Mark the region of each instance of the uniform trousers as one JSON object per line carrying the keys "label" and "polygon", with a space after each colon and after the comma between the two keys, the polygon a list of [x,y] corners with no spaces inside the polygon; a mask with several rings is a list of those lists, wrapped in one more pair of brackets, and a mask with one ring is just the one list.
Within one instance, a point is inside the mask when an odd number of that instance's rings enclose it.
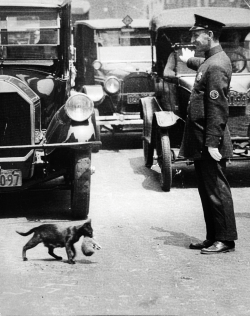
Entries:
{"label": "uniform trousers", "polygon": [[213,159],[208,159],[206,160],[195,160],[194,164],[197,177],[199,194],[201,199],[206,227],[206,239],[213,241],[230,241],[237,240],[237,233],[232,195],[229,184],[224,174],[226,169],[226,158],[218,162]]}

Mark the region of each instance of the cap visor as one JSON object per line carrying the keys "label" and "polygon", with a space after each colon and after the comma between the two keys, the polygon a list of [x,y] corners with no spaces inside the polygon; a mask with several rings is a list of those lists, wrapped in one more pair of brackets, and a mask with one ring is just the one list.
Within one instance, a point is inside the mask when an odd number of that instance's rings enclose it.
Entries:
{"label": "cap visor", "polygon": [[194,31],[203,30],[206,28],[198,26],[194,26],[190,28],[189,31]]}

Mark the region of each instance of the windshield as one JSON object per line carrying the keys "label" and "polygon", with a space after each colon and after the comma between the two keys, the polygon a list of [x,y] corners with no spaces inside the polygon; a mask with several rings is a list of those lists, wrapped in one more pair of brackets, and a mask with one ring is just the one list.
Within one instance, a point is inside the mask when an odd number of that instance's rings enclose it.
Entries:
{"label": "windshield", "polygon": [[250,71],[250,32],[246,35],[242,32],[234,30],[229,33],[225,38],[222,38],[221,44],[224,50],[229,57],[231,61],[234,74],[235,73],[249,73]]}
{"label": "windshield", "polygon": [[150,39],[150,37],[148,29],[121,29],[109,31],[105,30],[97,31],[96,37],[96,41],[98,48],[98,59],[104,62],[123,62],[127,61],[134,62],[151,62],[152,58]]}
{"label": "windshield", "polygon": [[39,10],[35,11],[22,11],[20,10],[0,11],[0,44],[1,48],[0,53],[0,57],[3,59],[49,59],[57,57],[57,51],[56,47],[59,43],[59,20],[56,11]]}
{"label": "windshield", "polygon": [[[232,67],[233,73],[250,73],[250,30],[225,30],[222,34],[220,39],[220,43],[223,49],[231,60]],[[186,45],[190,45],[190,34],[187,32],[183,32],[177,40],[180,44],[180,48],[176,52],[177,59],[174,55],[173,49],[168,58],[166,64],[164,71],[164,76],[171,76],[175,73],[180,74],[187,74],[196,73],[196,72],[188,68],[185,63],[182,62],[179,57],[182,53],[181,48]],[[204,55],[196,55],[194,56],[200,57],[204,57]]]}

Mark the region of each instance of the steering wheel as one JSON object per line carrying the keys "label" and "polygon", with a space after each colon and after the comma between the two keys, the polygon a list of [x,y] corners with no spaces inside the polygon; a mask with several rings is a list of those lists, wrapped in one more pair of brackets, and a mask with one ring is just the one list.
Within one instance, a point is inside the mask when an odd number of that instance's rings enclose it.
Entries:
{"label": "steering wheel", "polygon": [[[232,66],[233,70],[233,72],[240,73],[246,68],[247,64],[247,60],[245,56],[241,53],[236,51],[231,51],[233,52],[226,53],[228,54],[231,61]],[[239,62],[242,61],[243,63],[242,67],[240,69],[237,64]]]}

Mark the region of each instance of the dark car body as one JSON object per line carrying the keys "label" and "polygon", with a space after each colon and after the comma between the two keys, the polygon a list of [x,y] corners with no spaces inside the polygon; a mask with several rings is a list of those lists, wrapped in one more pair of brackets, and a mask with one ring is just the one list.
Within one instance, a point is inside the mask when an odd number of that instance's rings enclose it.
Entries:
{"label": "dark car body", "polygon": [[95,20],[77,21],[75,24],[75,35],[76,57],[77,79],[76,89],[85,93],[93,100],[97,114],[97,124],[113,132],[125,130],[142,129],[142,123],[140,116],[139,98],[154,95],[154,87],[151,72],[152,63],[151,44],[149,32],[149,20],[133,20],[128,16],[123,19],[115,19]]}
{"label": "dark car body", "polygon": [[1,60],[0,83],[0,193],[6,193],[28,189],[38,189],[42,183],[60,177],[64,178],[62,186],[71,190],[72,194],[71,206],[74,217],[86,218],[89,210],[90,179],[91,167],[90,169],[92,147],[98,149],[100,142],[95,142],[95,121],[93,103],[88,96],[72,91],[71,86],[74,79],[71,75],[73,67],[71,40],[71,1],[55,0],[48,1],[36,0],[30,2],[21,0],[13,4],[6,5],[6,1],[0,0],[0,7],[0,56]]}
{"label": "dark car body", "polygon": [[220,21],[226,25],[223,29],[220,39],[222,47],[231,60],[233,71],[228,97],[229,105],[229,115],[228,124],[234,149],[234,155],[232,159],[249,159],[250,111],[250,10],[237,8],[213,7],[170,9],[153,18],[150,23],[150,29],[153,43],[156,49],[155,86],[155,97],[149,97],[141,99],[142,109],[142,115],[144,122],[143,141],[145,162],[148,167],[152,167],[154,150],[158,152],[158,162],[161,168],[162,190],[169,191],[171,186],[172,178],[172,164],[182,160],[177,157],[182,139],[190,94],[195,80],[196,72],[188,68],[179,58],[182,48],[188,47],[192,50],[196,49],[190,44],[191,36],[189,29],[194,23],[194,14],[205,16]]}

